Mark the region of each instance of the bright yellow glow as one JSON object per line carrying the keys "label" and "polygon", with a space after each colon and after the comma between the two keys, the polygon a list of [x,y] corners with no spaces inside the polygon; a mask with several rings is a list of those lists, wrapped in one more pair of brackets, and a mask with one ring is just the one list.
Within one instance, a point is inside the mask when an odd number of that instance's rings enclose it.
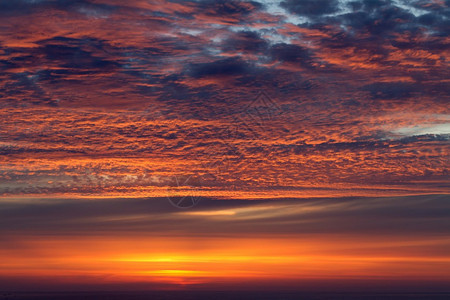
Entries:
{"label": "bright yellow glow", "polygon": [[[386,278],[401,280],[409,279],[448,280],[450,273],[450,255],[445,255],[429,257],[428,250],[450,244],[450,239],[434,239],[422,237],[403,239],[384,237],[328,236],[302,238],[269,236],[257,238],[243,237],[239,238],[215,237],[120,237],[82,237],[60,238],[31,237],[21,249],[12,251],[0,248],[0,257],[9,258],[0,260],[0,276],[23,276],[45,278],[72,278],[69,280],[80,283],[94,281],[109,282],[147,282],[162,283],[176,286],[196,284],[250,284],[269,279],[277,282],[303,280],[354,279]],[[409,249],[407,253],[403,249]]]}
{"label": "bright yellow glow", "polygon": [[145,271],[139,272],[139,274],[150,275],[163,276],[167,276],[174,277],[172,276],[181,277],[194,277],[211,275],[211,272],[204,271],[186,270],[156,270],[154,271]]}
{"label": "bright yellow glow", "polygon": [[216,211],[204,211],[186,212],[181,213],[185,215],[200,216],[231,216],[236,214],[236,212],[232,210],[218,210]]}

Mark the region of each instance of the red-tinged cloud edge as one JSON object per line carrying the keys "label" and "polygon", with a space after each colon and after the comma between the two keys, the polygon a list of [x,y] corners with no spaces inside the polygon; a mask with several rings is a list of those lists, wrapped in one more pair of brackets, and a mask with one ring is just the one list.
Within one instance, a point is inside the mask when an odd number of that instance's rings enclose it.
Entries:
{"label": "red-tinged cloud edge", "polygon": [[[181,192],[194,189],[199,196],[242,198],[337,196],[363,196],[447,193],[449,143],[445,135],[425,134],[413,136],[414,132],[445,129],[446,115],[440,114],[405,112],[382,116],[372,116],[363,120],[360,116],[338,115],[327,116],[330,112],[317,111],[306,104],[302,104],[288,111],[279,110],[280,114],[274,119],[258,121],[251,113],[237,113],[210,120],[176,118],[169,113],[165,115],[149,111],[102,111],[54,108],[47,109],[27,108],[10,108],[2,111],[3,124],[2,135],[8,137],[2,144],[2,168],[0,190],[4,197],[45,195],[55,197],[63,195],[86,196],[166,196],[168,189],[176,187]],[[311,120],[312,116],[320,117],[323,113],[323,121]]]}

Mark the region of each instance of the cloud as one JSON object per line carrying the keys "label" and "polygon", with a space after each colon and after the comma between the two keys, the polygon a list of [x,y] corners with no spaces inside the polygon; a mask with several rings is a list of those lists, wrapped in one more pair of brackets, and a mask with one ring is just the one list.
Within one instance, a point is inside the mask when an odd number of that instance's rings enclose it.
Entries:
{"label": "cloud", "polygon": [[224,16],[236,16],[237,18],[241,18],[246,15],[257,9],[261,8],[261,4],[255,1],[229,1],[221,0],[217,1],[211,0],[200,0],[195,3],[199,11],[204,12],[208,15],[214,16],[220,18]]}
{"label": "cloud", "polygon": [[[380,198],[298,199],[234,200],[230,199],[218,200],[203,198],[195,209],[187,211],[178,210],[169,204],[167,198],[85,199],[36,200],[32,203],[10,202],[2,203],[1,218],[1,228],[3,238],[21,235],[26,236],[47,234],[66,235],[86,235],[128,233],[135,235],[157,234],[161,235],[173,233],[187,237],[202,235],[233,235],[237,232],[244,236],[288,234],[299,236],[315,233],[349,235],[387,235],[394,236],[408,234],[424,235],[428,233],[437,234],[448,234],[450,208],[445,195],[425,195],[419,196]],[[205,221],[209,224],[206,228]]]}
{"label": "cloud", "polygon": [[250,53],[255,53],[253,54],[259,53],[263,54],[264,51],[268,49],[269,44],[266,40],[261,37],[259,33],[251,31],[240,31],[225,41],[223,43],[222,47],[224,52],[233,51],[240,51]]}
{"label": "cloud", "polygon": [[399,82],[398,83],[392,82],[387,83],[374,83],[364,87],[365,89],[369,90],[371,94],[374,99],[403,99],[407,98],[412,97],[415,90],[417,90],[415,85],[411,83]]}
{"label": "cloud", "polygon": [[413,127],[409,127],[399,128],[393,132],[402,135],[414,136],[423,135],[449,135],[450,133],[450,123],[447,124],[432,124],[427,126],[427,125],[423,126],[417,125]]}
{"label": "cloud", "polygon": [[98,4],[88,0],[22,0],[14,1],[0,0],[0,14],[4,14],[8,16],[12,14],[19,15],[29,14],[41,9],[55,9],[67,11],[76,11],[89,16],[96,16],[99,14],[111,14],[117,7],[112,5],[104,4]]}
{"label": "cloud", "polygon": [[247,63],[242,60],[238,58],[229,58],[220,60],[209,63],[191,64],[188,68],[188,74],[192,77],[197,78],[201,78],[211,76],[238,76],[246,74],[251,68]]}
{"label": "cloud", "polygon": [[309,51],[301,46],[285,44],[286,43],[277,44],[272,46],[270,50],[273,58],[279,61],[283,62],[292,63],[300,65],[304,67],[311,68],[313,60]]}
{"label": "cloud", "polygon": [[323,0],[316,1],[312,0],[287,0],[281,2],[280,5],[285,8],[289,11],[296,14],[307,16],[314,16],[319,15],[330,14],[338,11],[338,6],[339,2],[334,0],[331,1]]}
{"label": "cloud", "polygon": [[36,56],[40,56],[41,52],[50,64],[50,62],[63,69],[72,71],[81,70],[78,72],[105,72],[117,66],[117,63],[93,56],[93,48],[103,50],[101,43],[102,42],[91,39],[82,40],[78,39],[70,39],[62,37],[56,37],[51,39],[38,42],[42,46],[35,53]]}
{"label": "cloud", "polygon": [[[354,190],[396,194],[443,192],[446,188],[439,185],[446,173],[444,140],[423,135],[405,140],[395,132],[418,124],[423,128],[443,123],[433,117],[425,123],[422,116],[448,115],[446,104],[448,85],[443,78],[447,77],[446,2],[431,3],[396,1],[290,1],[261,3],[245,1],[168,1],[158,6],[154,2],[128,1],[125,5],[112,0],[103,2],[81,1],[31,1],[1,2],[5,26],[0,32],[0,91],[2,126],[0,130],[1,152],[11,167],[3,170],[0,192],[6,195],[38,193],[108,193],[141,195],[156,185],[163,187],[175,176],[194,175],[200,186],[212,184],[201,180],[206,172],[203,161],[198,160],[206,148],[224,140],[241,154],[240,158],[230,158],[229,169],[222,170],[214,191],[222,196],[230,186],[275,187],[284,190],[315,187],[320,196],[333,185],[349,185],[350,189],[332,189],[340,195]],[[245,110],[263,91],[282,113],[263,124]],[[151,177],[166,178],[166,182],[155,183]],[[409,183],[422,179],[415,189]],[[223,160],[218,152],[212,159]],[[397,184],[394,191],[386,182]],[[236,128],[232,139],[228,133]],[[85,155],[88,159],[79,159],[77,155]]]}

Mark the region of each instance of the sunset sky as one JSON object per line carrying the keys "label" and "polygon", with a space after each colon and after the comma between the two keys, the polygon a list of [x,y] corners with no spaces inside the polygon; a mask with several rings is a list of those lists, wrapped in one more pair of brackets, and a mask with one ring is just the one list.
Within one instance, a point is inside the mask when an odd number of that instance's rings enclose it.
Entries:
{"label": "sunset sky", "polygon": [[0,290],[209,290],[232,289],[252,290],[373,289],[430,291],[450,289],[450,0],[257,0],[253,1],[195,0],[0,0]]}

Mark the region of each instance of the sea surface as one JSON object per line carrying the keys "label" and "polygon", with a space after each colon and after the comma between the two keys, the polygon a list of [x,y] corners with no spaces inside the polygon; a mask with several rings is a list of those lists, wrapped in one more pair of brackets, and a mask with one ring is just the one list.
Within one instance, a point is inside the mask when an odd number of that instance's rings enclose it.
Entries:
{"label": "sea surface", "polygon": [[152,292],[47,292],[49,293],[41,292],[2,292],[0,295],[0,300],[54,300],[58,299],[67,300],[139,300],[147,299],[156,300],[195,300],[200,299],[223,300],[245,300],[250,299],[275,300],[332,300],[336,299],[341,300],[375,300],[420,299],[439,300],[446,300],[450,299],[450,293],[366,293],[340,293],[284,292],[253,292],[249,291],[241,292],[219,291],[214,292],[210,291],[154,291]]}

